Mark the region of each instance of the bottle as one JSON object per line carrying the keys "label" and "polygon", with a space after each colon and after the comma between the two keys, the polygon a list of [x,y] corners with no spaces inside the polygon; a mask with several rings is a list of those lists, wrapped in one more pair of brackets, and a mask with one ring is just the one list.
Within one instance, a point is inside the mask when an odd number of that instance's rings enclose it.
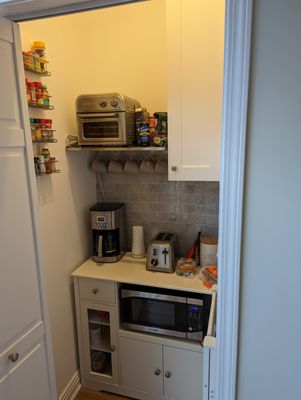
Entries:
{"label": "bottle", "polygon": [[39,158],[39,174],[45,174],[46,172],[45,159],[43,155],[40,155]]}
{"label": "bottle", "polygon": [[[32,51],[33,55],[36,60],[36,67],[35,69],[40,72],[45,72],[46,70],[46,64],[45,47],[45,43],[41,41],[34,41],[32,45]],[[38,62],[38,66],[37,64]]]}
{"label": "bottle", "polygon": [[41,152],[41,156],[43,156],[45,161],[49,159],[50,157],[50,152],[47,146],[44,146]]}
{"label": "bottle", "polygon": [[149,120],[148,122],[149,117],[149,113],[148,113],[146,108],[142,107],[140,107],[135,109],[135,120],[136,134],[137,144],[141,146],[145,147],[150,145],[150,137]]}

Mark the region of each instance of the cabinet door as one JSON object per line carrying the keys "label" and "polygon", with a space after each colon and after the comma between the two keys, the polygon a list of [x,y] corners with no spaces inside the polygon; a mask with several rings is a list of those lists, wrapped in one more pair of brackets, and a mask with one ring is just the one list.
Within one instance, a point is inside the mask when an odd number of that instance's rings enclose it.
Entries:
{"label": "cabinet door", "polygon": [[84,368],[83,368],[86,379],[109,383],[118,383],[117,336],[116,329],[117,324],[116,317],[116,310],[115,306],[111,306],[94,302],[88,302],[82,300],[80,306],[81,329],[83,344],[82,342]]}
{"label": "cabinet door", "polygon": [[[7,400],[25,399],[32,400],[46,400],[50,399],[49,392],[49,386],[46,355],[45,348],[43,340],[33,346],[24,354],[14,362],[10,361],[8,357],[5,359],[7,366],[1,364],[0,369],[0,399]],[[12,357],[19,353],[11,353],[10,356]]]}
{"label": "cabinet door", "polygon": [[0,100],[0,183],[1,187],[0,226],[0,252],[1,256],[0,289],[1,303],[7,305],[0,308],[0,319],[1,323],[0,336],[0,350],[12,343],[22,334],[41,319],[41,314],[37,264],[35,248],[35,241],[28,181],[25,145],[25,131],[22,125],[17,88],[18,82],[15,72],[15,60],[12,23],[0,19],[0,60],[7,60],[1,63],[0,84],[1,89]]}
{"label": "cabinet door", "polygon": [[167,400],[181,400],[185,399],[194,400],[202,400],[203,378],[203,353],[165,346],[163,348],[164,360],[163,358],[164,366],[164,394]]}
{"label": "cabinet door", "polygon": [[120,384],[126,387],[144,392],[162,396],[163,394],[163,385],[162,350],[162,346],[157,344],[138,340],[129,339],[121,336],[119,340],[120,367],[121,379]]}
{"label": "cabinet door", "polygon": [[169,141],[168,145],[169,175],[169,180],[199,180],[214,181],[219,180],[219,168],[222,108],[222,92],[224,25],[225,0],[167,0],[167,42],[168,64],[168,123]]}

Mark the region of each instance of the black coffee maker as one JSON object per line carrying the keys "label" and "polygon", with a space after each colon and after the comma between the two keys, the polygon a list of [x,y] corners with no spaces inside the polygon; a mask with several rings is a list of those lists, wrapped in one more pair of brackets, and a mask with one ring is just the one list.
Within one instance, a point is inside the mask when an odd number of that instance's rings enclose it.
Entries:
{"label": "black coffee maker", "polygon": [[110,203],[103,202],[95,204],[90,210],[91,218],[91,224],[93,236],[93,260],[102,263],[106,262],[110,263],[117,262],[125,254],[126,246],[125,215],[125,207],[123,203]]}

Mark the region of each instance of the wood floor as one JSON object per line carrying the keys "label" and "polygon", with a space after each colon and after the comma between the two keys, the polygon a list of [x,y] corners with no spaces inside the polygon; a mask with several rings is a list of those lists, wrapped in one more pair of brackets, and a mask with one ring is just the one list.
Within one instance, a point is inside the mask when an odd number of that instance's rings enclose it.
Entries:
{"label": "wood floor", "polygon": [[129,398],[127,397],[123,397],[105,392],[97,392],[87,389],[81,388],[81,389],[77,396],[74,400],[129,400]]}

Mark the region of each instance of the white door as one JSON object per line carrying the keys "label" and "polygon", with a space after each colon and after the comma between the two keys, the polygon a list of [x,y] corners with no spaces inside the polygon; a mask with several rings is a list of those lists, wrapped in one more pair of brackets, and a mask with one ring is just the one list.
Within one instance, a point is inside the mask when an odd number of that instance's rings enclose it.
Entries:
{"label": "white door", "polygon": [[203,384],[202,380],[203,374],[203,353],[182,349],[165,346],[163,347],[164,379],[164,394],[167,400],[181,400],[185,399],[194,400],[202,400],[202,390]]}
{"label": "white door", "polygon": [[[1,189],[0,198],[0,255],[1,259],[0,280],[0,319],[1,323],[0,336],[0,354],[2,355],[23,337],[30,333],[34,334],[39,333],[41,341],[44,341],[45,327],[41,303],[40,274],[36,244],[33,198],[32,186],[34,182],[34,171],[30,136],[28,112],[25,103],[26,97],[21,57],[22,57],[18,29],[16,25],[7,20],[0,18],[0,88],[0,185]],[[11,387],[13,376],[18,376],[25,368],[27,361],[32,375],[35,371],[38,377],[41,372],[41,357],[31,356],[22,360],[23,367],[19,366],[14,374],[10,374],[11,363],[15,362],[10,359],[2,360],[0,382],[10,380],[10,384],[5,383],[1,390]],[[8,400],[14,400],[18,398],[37,398],[36,393],[37,387],[32,385],[26,389],[32,394],[24,397],[22,390],[23,384],[6,393],[1,398]],[[54,398],[53,378],[46,378],[43,396],[43,400]],[[53,377],[45,358],[45,363],[43,367]],[[9,373],[10,378],[5,377]]]}
{"label": "white door", "polygon": [[225,0],[167,0],[167,45],[168,89],[168,152],[169,180],[204,181],[219,181],[220,149],[222,106],[222,87],[223,65]]}
{"label": "white door", "polygon": [[129,339],[124,337],[120,337],[119,344],[120,369],[121,375],[121,385],[129,388],[156,395],[161,396],[163,395],[163,377],[162,354],[162,345],[152,343],[144,341]]}

